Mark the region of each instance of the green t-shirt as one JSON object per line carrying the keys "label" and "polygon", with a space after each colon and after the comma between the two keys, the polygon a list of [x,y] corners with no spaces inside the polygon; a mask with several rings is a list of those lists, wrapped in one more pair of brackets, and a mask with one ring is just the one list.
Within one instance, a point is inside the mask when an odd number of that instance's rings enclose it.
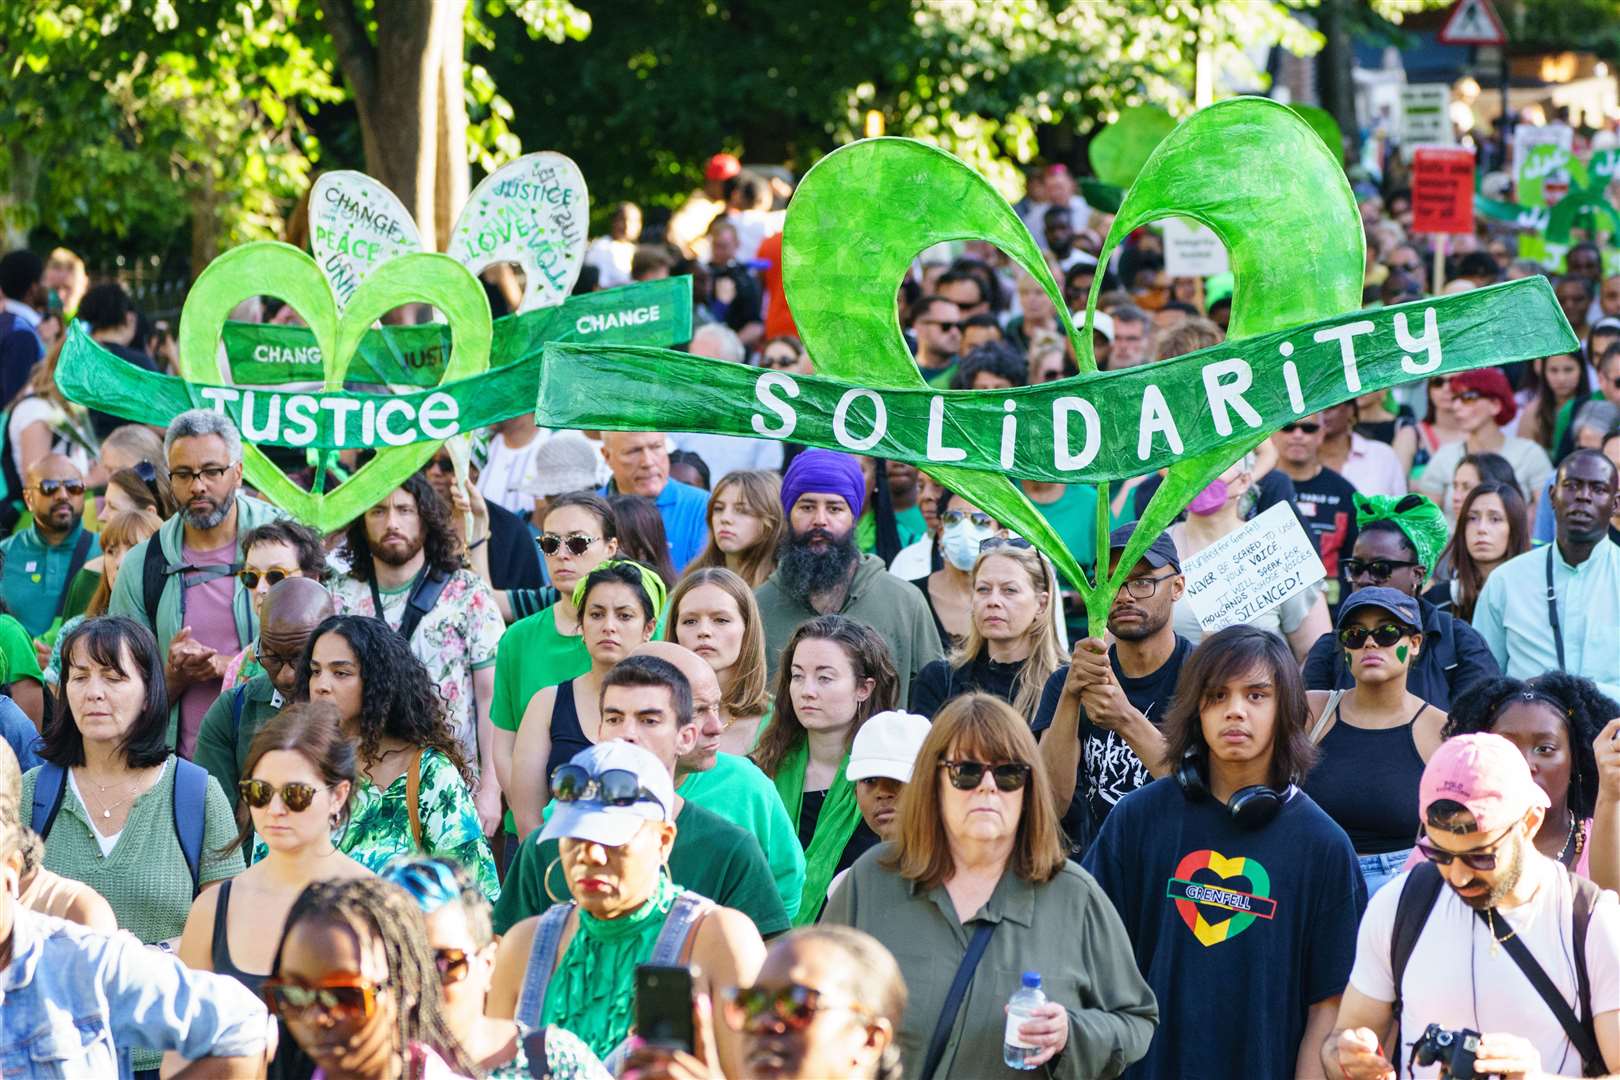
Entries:
{"label": "green t-shirt", "polygon": [[[927,527],[920,507],[914,506],[908,509],[895,511],[895,518],[900,545],[902,549],[914,543],[926,535]],[[856,523],[856,539],[862,553],[874,553],[876,546],[876,525],[873,509],[868,506]]]}
{"label": "green t-shirt", "polygon": [[511,625],[501,638],[496,655],[496,672],[491,714],[492,725],[503,730],[517,732],[529,700],[540,690],[583,675],[590,670],[590,659],[581,636],[564,636],[557,631],[553,608],[547,608]]}
{"label": "green t-shirt", "polygon": [[762,847],[789,918],[796,914],[802,897],[805,874],[804,853],[780,796],[771,780],[748,758],[719,752],[714,768],[686,775],[676,790],[686,799],[700,805],[752,834]]}
{"label": "green t-shirt", "polygon": [[70,582],[67,590],[63,613],[63,620],[85,613],[103,579],[101,571],[82,568]]}
{"label": "green t-shirt", "polygon": [[28,632],[16,618],[9,614],[0,614],[0,685],[8,685],[23,678],[31,678],[43,685],[43,675]]}
{"label": "green t-shirt", "polygon": [[[669,870],[674,883],[749,916],[763,937],[785,932],[791,925],[759,843],[747,832],[697,803],[686,801],[676,821],[677,834],[670,853]],[[502,935],[521,920],[542,913],[552,905],[551,896],[567,897],[567,880],[560,863],[558,841],[540,841],[538,828],[518,847],[508,871],[493,913],[495,932]]]}

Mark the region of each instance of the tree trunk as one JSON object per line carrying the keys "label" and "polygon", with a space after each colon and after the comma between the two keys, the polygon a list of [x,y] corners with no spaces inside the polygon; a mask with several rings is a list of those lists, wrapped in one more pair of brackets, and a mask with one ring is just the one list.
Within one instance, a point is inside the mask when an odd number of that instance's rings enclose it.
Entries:
{"label": "tree trunk", "polygon": [[1317,12],[1318,28],[1324,37],[1324,46],[1316,58],[1317,85],[1322,107],[1334,117],[1343,132],[1352,134],[1358,130],[1351,70],[1353,62],[1346,6],[1349,0],[1323,0]]}
{"label": "tree trunk", "polygon": [[469,196],[469,174],[466,99],[463,67],[464,29],[460,2],[441,4],[438,16],[445,25],[436,29],[434,39],[439,62],[438,89],[438,119],[436,131],[435,211],[432,228],[438,251],[448,250],[451,231]]}

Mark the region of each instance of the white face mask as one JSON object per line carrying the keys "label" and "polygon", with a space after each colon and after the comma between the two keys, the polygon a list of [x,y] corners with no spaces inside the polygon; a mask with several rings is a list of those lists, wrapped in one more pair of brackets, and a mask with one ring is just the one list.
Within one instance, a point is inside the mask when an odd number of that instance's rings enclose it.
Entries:
{"label": "white face mask", "polygon": [[981,542],[994,534],[992,528],[981,528],[966,519],[953,525],[944,525],[941,534],[942,553],[947,562],[957,569],[965,572],[971,570],[978,556]]}

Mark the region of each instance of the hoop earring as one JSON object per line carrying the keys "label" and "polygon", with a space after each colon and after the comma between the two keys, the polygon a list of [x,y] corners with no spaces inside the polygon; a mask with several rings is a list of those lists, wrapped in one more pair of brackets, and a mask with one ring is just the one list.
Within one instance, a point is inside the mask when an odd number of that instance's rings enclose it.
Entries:
{"label": "hoop earring", "polygon": [[542,877],[543,888],[548,899],[554,904],[561,904],[571,902],[571,897],[560,898],[554,895],[550,885],[550,876],[551,870],[562,862],[560,854],[548,864]]}

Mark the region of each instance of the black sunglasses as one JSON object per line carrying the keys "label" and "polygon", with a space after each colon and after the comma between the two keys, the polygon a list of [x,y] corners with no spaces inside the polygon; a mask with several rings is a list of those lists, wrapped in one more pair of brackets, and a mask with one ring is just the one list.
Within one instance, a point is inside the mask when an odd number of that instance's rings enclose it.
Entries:
{"label": "black sunglasses", "polygon": [[1302,432],[1306,434],[1317,434],[1321,429],[1322,425],[1317,422],[1297,422],[1283,425],[1279,430],[1284,433]]}
{"label": "black sunglasses", "polygon": [[1338,635],[1341,643],[1347,649],[1358,650],[1364,647],[1369,637],[1376,646],[1385,648],[1392,646],[1412,632],[1407,627],[1392,623],[1385,623],[1373,629],[1359,626],[1348,627],[1340,630]]}
{"label": "black sunglasses", "polygon": [[1026,539],[1019,537],[991,537],[981,541],[979,547],[980,553],[1000,547],[1007,547],[1025,549],[1032,549],[1033,545]]}
{"label": "black sunglasses", "polygon": [[721,992],[722,1015],[729,1027],[739,1031],[757,1031],[773,1023],[788,1031],[799,1032],[809,1027],[818,1012],[836,1008],[845,1008],[867,1019],[871,1015],[866,1009],[853,1003],[841,1003],[822,996],[817,989],[794,983],[778,989],[732,987]]}
{"label": "black sunglasses", "polygon": [[306,782],[291,782],[278,789],[268,781],[256,779],[247,779],[238,782],[239,795],[248,806],[259,810],[268,807],[279,790],[283,802],[289,812],[298,813],[308,809],[320,788]]}
{"label": "black sunglasses", "polygon": [[657,796],[641,786],[637,775],[629,770],[609,769],[593,776],[585,767],[569,763],[558,767],[551,775],[551,794],[559,802],[595,801],[614,806],[629,806],[642,801],[650,801],[662,807],[662,802]]}
{"label": "black sunglasses", "polygon": [[976,528],[991,528],[994,524],[994,519],[987,513],[981,511],[969,512],[961,510],[948,510],[939,515],[941,522],[947,525],[955,525],[969,519]]}
{"label": "black sunglasses", "polygon": [[453,473],[454,469],[454,464],[452,459],[448,456],[431,458],[424,467],[424,471],[430,472]]}
{"label": "black sunglasses", "polygon": [[580,534],[573,534],[565,537],[552,533],[544,533],[537,538],[537,543],[544,554],[554,555],[565,546],[571,555],[578,557],[583,555],[599,538]]}
{"label": "black sunglasses", "polygon": [[68,495],[77,497],[83,495],[86,489],[84,481],[75,479],[43,479],[32,489],[45,496],[53,496],[60,490],[65,490]]}
{"label": "black sunglasses", "polygon": [[998,790],[1006,793],[1024,788],[1032,769],[1028,764],[1019,762],[991,765],[983,762],[945,760],[940,763],[947,771],[950,782],[957,790],[970,791],[979,787],[986,771],[990,772]]}
{"label": "black sunglasses", "polygon": [[1378,581],[1387,580],[1397,569],[1418,567],[1420,564],[1414,561],[1383,559],[1365,560],[1351,558],[1345,560],[1343,564],[1347,575],[1352,579],[1366,575]]}
{"label": "black sunglasses", "polygon": [[1426,839],[1421,838],[1416,841],[1416,846],[1425,858],[1439,866],[1446,866],[1457,860],[1474,870],[1489,872],[1496,868],[1498,860],[1494,844],[1491,851],[1483,852],[1455,853],[1436,847]]}

